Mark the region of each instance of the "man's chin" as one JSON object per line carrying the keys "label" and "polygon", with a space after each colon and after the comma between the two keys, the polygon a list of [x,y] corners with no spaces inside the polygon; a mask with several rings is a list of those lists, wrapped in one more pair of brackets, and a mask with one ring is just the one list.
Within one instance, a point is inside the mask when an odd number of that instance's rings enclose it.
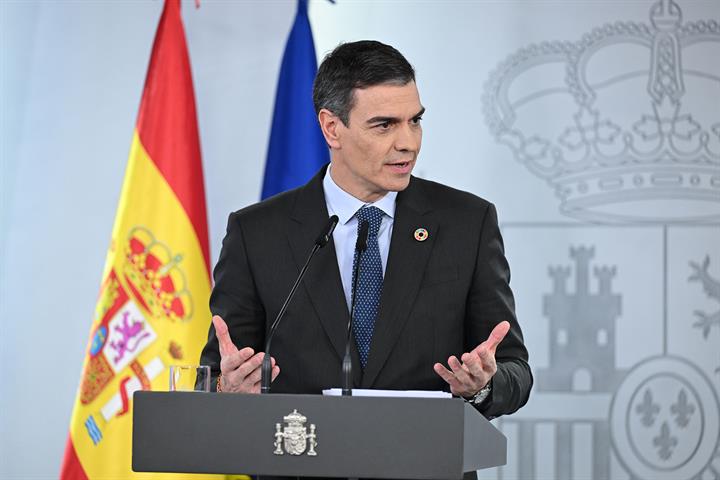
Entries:
{"label": "man's chin", "polygon": [[408,174],[401,179],[394,179],[387,187],[387,191],[400,192],[404,190],[409,186],[411,176],[412,175]]}

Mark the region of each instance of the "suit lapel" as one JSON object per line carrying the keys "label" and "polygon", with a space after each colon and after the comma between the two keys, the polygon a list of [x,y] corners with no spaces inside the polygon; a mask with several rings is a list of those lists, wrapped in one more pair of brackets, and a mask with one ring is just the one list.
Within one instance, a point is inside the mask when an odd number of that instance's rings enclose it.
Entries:
{"label": "suit lapel", "polygon": [[[412,178],[409,187],[398,194],[390,248],[383,286],[380,308],[376,322],[367,365],[361,383],[361,388],[370,388],[384,366],[391,351],[409,318],[409,314],[419,289],[427,263],[433,247],[438,223],[429,213],[423,197],[420,184]],[[415,240],[414,233],[419,228],[425,228],[429,233],[428,238],[423,242]]]}
{"label": "suit lapel", "polygon": [[[334,241],[330,241],[326,246],[317,252],[302,282],[320,322],[323,328],[340,359],[344,357],[345,343],[349,313],[346,303],[336,256]],[[327,207],[322,186],[325,169],[324,167],[307,185],[300,190],[291,217],[296,224],[296,228],[291,228],[288,232],[288,241],[299,270],[307,258],[317,236],[327,223],[328,217]],[[359,357],[353,341],[353,365],[359,365]],[[358,385],[361,373],[359,367],[355,369],[354,381]],[[342,373],[338,369],[338,379]]]}

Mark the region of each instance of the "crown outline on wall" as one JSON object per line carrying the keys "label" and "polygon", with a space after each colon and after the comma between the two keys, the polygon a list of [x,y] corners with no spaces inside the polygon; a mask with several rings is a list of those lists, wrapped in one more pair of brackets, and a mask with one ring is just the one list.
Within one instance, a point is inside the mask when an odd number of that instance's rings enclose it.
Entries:
{"label": "crown outline on wall", "polygon": [[[650,7],[650,23],[618,22],[597,28],[576,42],[544,42],[521,49],[508,57],[490,74],[483,95],[483,109],[488,126],[495,139],[511,149],[514,156],[534,174],[550,183],[561,201],[560,212],[575,218],[604,223],[677,223],[720,220],[720,63],[709,59],[720,58],[720,24],[715,20],[682,23],[682,10],[674,0],[659,0]],[[554,122],[546,120],[553,115],[566,120]]]}

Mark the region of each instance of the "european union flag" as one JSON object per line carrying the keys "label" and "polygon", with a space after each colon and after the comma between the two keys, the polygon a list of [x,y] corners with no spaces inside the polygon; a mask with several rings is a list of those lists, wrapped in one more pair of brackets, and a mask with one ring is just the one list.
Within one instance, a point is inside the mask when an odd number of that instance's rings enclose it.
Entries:
{"label": "european union flag", "polygon": [[277,89],[275,105],[262,193],[263,199],[281,192],[304,184],[315,174],[320,167],[329,161],[328,147],[322,135],[314,110],[312,99],[312,84],[317,71],[317,62],[312,34],[307,12],[307,0],[299,0],[295,20],[287,42],[283,57]]}

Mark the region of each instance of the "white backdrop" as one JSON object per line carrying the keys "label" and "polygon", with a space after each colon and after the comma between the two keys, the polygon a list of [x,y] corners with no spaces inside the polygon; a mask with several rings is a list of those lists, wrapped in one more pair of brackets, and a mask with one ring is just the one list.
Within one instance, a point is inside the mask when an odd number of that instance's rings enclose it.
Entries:
{"label": "white backdrop", "polygon": [[[484,478],[718,478],[718,393],[720,386],[720,299],[708,293],[720,278],[720,2],[712,0],[663,1],[651,22],[653,1],[575,0],[336,2],[313,0],[309,9],[319,58],[341,41],[374,38],[396,46],[416,67],[422,102],[426,107],[423,150],[416,173],[480,195],[497,204],[511,264],[520,320],[525,332],[537,387],[526,410],[497,424],[509,435],[509,466],[483,473]],[[60,462],[152,42],[162,5],[160,1],[43,2],[3,0],[0,4],[0,433],[0,478],[56,478]],[[259,198],[277,74],[283,47],[296,8],[293,1],[203,1],[200,9],[182,3],[194,75],[208,203],[212,258],[217,259],[228,213]],[[633,419],[648,391],[660,414]],[[683,419],[670,413],[683,390],[689,410]],[[669,445],[665,450],[652,442],[657,437]],[[662,423],[671,427],[667,436],[660,435]]]}

